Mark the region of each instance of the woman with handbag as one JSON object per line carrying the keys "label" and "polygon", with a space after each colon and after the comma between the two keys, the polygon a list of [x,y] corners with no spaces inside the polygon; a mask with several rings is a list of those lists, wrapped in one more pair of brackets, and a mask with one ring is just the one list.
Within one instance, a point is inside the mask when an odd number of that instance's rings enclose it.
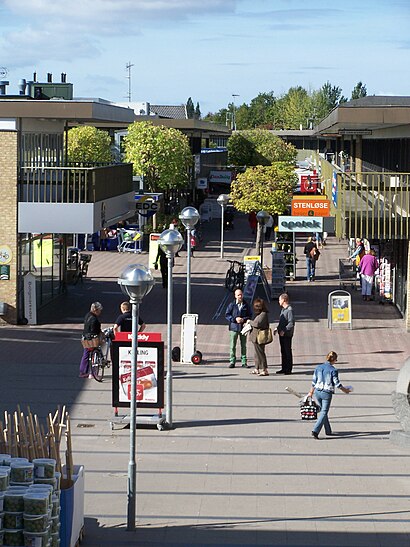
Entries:
{"label": "woman with handbag", "polygon": [[312,397],[314,393],[320,408],[320,413],[311,434],[313,438],[318,439],[320,431],[324,426],[327,437],[332,435],[332,430],[329,422],[328,415],[333,395],[336,387],[346,394],[350,393],[353,388],[344,387],[340,381],[338,375],[338,370],[333,366],[337,361],[337,353],[331,350],[326,357],[325,363],[318,365],[315,369],[312,381],[312,386],[307,396]]}
{"label": "woman with handbag", "polygon": [[101,324],[98,317],[102,314],[103,306],[98,301],[91,304],[90,310],[86,315],[84,321],[84,326],[82,335],[83,355],[80,364],[79,378],[87,378],[90,376],[87,374],[88,366],[89,351],[92,351],[94,348],[99,346],[102,340],[102,335]]}
{"label": "woman with handbag", "polygon": [[267,332],[269,329],[268,309],[264,300],[259,298],[256,298],[253,303],[254,319],[249,321],[252,328],[249,337],[254,346],[255,364],[255,369],[249,373],[262,376],[269,376],[269,375],[265,350],[265,346],[268,342],[269,337]]}

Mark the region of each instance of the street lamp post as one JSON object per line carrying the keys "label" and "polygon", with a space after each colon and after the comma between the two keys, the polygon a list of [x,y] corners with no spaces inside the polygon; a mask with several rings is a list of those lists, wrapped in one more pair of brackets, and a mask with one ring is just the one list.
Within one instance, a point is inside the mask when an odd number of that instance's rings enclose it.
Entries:
{"label": "street lamp post", "polygon": [[191,304],[191,236],[192,230],[199,220],[200,216],[197,210],[193,207],[185,207],[179,216],[179,218],[185,227],[187,235],[187,278],[186,301],[186,314],[190,314]]}
{"label": "street lamp post", "polygon": [[259,246],[256,247],[260,250],[261,262],[261,268],[263,268],[263,250],[264,233],[263,229],[270,216],[266,211],[262,210],[257,213],[256,217],[258,222],[259,242]]}
{"label": "street lamp post", "polygon": [[130,452],[128,470],[127,497],[128,497],[127,510],[127,531],[134,531],[136,526],[136,462],[135,458],[136,448],[136,368],[138,348],[138,327],[139,307],[143,299],[151,290],[155,282],[150,270],[144,266],[139,264],[134,264],[126,267],[122,272],[117,282],[125,296],[129,298],[132,306],[132,334],[131,357],[131,386],[130,409]]}
{"label": "street lamp post", "polygon": [[224,243],[224,214],[225,208],[229,200],[229,195],[225,194],[220,194],[217,199],[217,201],[221,207],[221,238],[220,253],[220,257],[222,260],[224,251],[223,247]]}
{"label": "street lamp post", "polygon": [[159,240],[159,244],[167,256],[168,264],[168,277],[167,300],[167,341],[166,364],[167,368],[166,381],[167,396],[166,401],[166,420],[169,427],[172,428],[172,340],[172,322],[173,292],[173,280],[172,273],[174,256],[181,248],[183,244],[183,239],[180,233],[175,229],[167,229],[161,233]]}

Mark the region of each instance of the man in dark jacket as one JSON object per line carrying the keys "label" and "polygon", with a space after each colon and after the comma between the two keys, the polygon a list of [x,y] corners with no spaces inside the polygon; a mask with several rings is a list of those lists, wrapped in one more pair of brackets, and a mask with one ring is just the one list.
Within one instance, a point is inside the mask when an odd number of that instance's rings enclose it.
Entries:
{"label": "man in dark jacket", "polygon": [[291,375],[293,366],[292,342],[294,331],[295,322],[294,317],[293,310],[289,303],[289,299],[288,294],[284,293],[279,296],[279,304],[282,308],[277,328],[275,330],[274,334],[279,334],[279,338],[281,353],[282,368],[275,373],[280,374]]}
{"label": "man in dark jacket", "polygon": [[243,298],[243,293],[241,289],[237,289],[234,291],[235,301],[229,304],[226,310],[225,317],[229,323],[230,341],[230,361],[229,368],[234,368],[236,361],[236,347],[238,338],[240,339],[242,368],[243,367],[247,368],[247,364],[246,345],[247,341],[245,336],[241,334],[241,331],[245,322],[251,318],[251,312],[249,306]]}
{"label": "man in dark jacket", "polygon": [[319,257],[320,253],[317,248],[316,241],[315,237],[309,237],[307,242],[304,248],[304,253],[306,257],[307,277],[307,281],[311,282],[315,280],[315,276],[316,262]]}

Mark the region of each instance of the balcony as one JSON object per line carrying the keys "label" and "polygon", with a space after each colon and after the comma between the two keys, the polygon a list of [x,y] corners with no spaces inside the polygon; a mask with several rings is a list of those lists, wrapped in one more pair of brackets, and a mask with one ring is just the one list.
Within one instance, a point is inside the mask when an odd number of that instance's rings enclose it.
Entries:
{"label": "balcony", "polygon": [[113,165],[85,167],[22,167],[20,171],[20,180],[18,186],[19,217],[18,226],[19,233],[93,233],[132,215],[135,211],[135,205],[132,176],[132,164]]}
{"label": "balcony", "polygon": [[121,164],[95,167],[22,167],[20,176],[18,202],[43,203],[63,203],[67,204],[84,203],[93,203],[131,192],[133,188],[132,177],[132,164]]}

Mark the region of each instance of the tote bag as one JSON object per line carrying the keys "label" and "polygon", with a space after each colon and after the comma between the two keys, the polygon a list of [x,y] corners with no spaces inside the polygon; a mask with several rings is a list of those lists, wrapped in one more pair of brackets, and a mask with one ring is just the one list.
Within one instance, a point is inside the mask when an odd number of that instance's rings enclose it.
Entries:
{"label": "tote bag", "polygon": [[270,343],[273,341],[273,337],[271,328],[270,327],[267,329],[259,329],[258,333],[257,334],[257,343],[260,345],[265,345]]}

